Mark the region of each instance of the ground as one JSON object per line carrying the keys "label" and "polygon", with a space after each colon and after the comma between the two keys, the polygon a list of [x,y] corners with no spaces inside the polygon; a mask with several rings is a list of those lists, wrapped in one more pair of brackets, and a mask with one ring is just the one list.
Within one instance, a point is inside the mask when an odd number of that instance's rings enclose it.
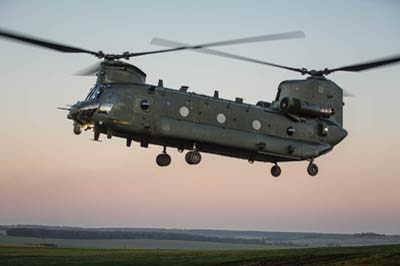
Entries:
{"label": "ground", "polygon": [[75,249],[55,248],[33,247],[22,247],[0,246],[0,265],[5,266],[9,266],[30,265],[35,266],[44,265],[48,266],[55,265],[67,265],[71,266],[76,265],[133,265],[137,266],[166,265],[170,266],[187,265],[205,266],[210,265],[228,266],[229,265],[241,266],[286,265],[309,265],[318,266],[327,265],[331,266],[368,265],[400,265],[400,245],[387,245],[385,246],[353,247],[319,248],[276,250],[219,251],[194,251],[172,250],[133,250],[127,249],[123,250],[119,249]]}

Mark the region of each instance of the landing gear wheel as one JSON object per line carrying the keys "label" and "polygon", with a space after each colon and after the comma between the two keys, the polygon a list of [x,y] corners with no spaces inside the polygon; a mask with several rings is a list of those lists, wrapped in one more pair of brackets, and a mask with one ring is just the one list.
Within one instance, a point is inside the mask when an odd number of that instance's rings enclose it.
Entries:
{"label": "landing gear wheel", "polygon": [[277,165],[272,166],[271,171],[272,176],[276,177],[280,176],[281,172],[281,168],[276,164]]}
{"label": "landing gear wheel", "polygon": [[78,135],[81,134],[82,130],[82,128],[81,124],[77,123],[75,123],[74,126],[73,130],[74,134]]}
{"label": "landing gear wheel", "polygon": [[315,163],[311,162],[307,168],[307,171],[310,176],[316,176],[318,173],[318,167]]}
{"label": "landing gear wheel", "polygon": [[191,151],[187,153],[186,152],[185,158],[186,162],[191,165],[196,165],[200,163],[201,161],[201,154],[197,151]]}
{"label": "landing gear wheel", "polygon": [[113,134],[114,133],[110,130],[107,130],[107,139],[111,139]]}
{"label": "landing gear wheel", "polygon": [[164,167],[170,165],[171,161],[171,158],[169,154],[165,153],[160,153],[162,154],[157,155],[156,160],[157,165],[161,167]]}

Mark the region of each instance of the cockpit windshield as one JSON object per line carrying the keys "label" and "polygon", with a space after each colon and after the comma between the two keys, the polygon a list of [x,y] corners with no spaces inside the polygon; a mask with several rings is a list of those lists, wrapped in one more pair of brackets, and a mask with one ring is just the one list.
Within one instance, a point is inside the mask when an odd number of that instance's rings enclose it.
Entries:
{"label": "cockpit windshield", "polygon": [[101,90],[100,86],[94,86],[90,91],[88,95],[85,100],[93,100],[99,98],[102,92],[102,88]]}

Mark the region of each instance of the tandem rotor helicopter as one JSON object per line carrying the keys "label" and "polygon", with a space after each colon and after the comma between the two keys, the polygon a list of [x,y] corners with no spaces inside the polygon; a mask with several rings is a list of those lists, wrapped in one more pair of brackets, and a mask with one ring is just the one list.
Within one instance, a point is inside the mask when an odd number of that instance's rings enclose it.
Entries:
{"label": "tandem rotor helicopter", "polygon": [[[298,38],[304,37],[304,32],[298,31],[209,43],[198,45],[190,45],[157,38],[151,43],[168,47],[166,49],[132,53],[110,54],[83,49],[9,31],[0,29],[0,37],[34,45],[66,53],[85,53],[103,60],[80,74],[87,75],[97,74],[96,83],[84,100],[63,109],[69,111],[68,118],[74,121],[74,133],[79,135],[83,130],[93,130],[94,140],[98,141],[101,134],[105,134],[109,140],[114,136],[126,139],[126,145],[130,148],[132,141],[139,142],[143,148],[151,144],[163,146],[163,150],[156,158],[156,163],[160,166],[168,166],[171,162],[171,158],[167,151],[167,147],[177,148],[180,152],[187,150],[185,157],[186,162],[191,165],[200,164],[202,152],[245,159],[252,163],[256,161],[273,163],[271,174],[276,177],[282,174],[278,162],[299,161],[309,161],[307,171],[312,176],[318,175],[318,167],[313,161],[318,157],[329,152],[348,135],[343,126],[343,90],[325,76],[338,71],[357,72],[400,62],[400,55],[332,69],[312,70],[285,66],[210,49],[209,47]],[[299,80],[287,80],[280,83],[277,90],[276,98],[271,102],[260,101],[255,104],[244,103],[242,98],[237,98],[233,101],[220,98],[217,90],[212,96],[189,92],[187,85],[177,89],[165,88],[161,79],[157,85],[146,84],[146,74],[137,67],[119,60],[135,57],[183,50],[193,51],[280,68],[296,72],[309,77]]]}

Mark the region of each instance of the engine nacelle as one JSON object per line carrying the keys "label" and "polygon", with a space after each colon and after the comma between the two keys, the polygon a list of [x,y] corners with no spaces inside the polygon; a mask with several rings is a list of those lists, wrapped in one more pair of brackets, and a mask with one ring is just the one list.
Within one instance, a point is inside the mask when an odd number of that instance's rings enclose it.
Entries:
{"label": "engine nacelle", "polygon": [[284,97],[280,102],[280,110],[283,112],[292,114],[297,115],[313,117],[324,117],[328,118],[333,115],[334,115],[335,111],[334,108],[321,106],[320,105],[308,103],[300,100],[300,99],[288,97]]}

